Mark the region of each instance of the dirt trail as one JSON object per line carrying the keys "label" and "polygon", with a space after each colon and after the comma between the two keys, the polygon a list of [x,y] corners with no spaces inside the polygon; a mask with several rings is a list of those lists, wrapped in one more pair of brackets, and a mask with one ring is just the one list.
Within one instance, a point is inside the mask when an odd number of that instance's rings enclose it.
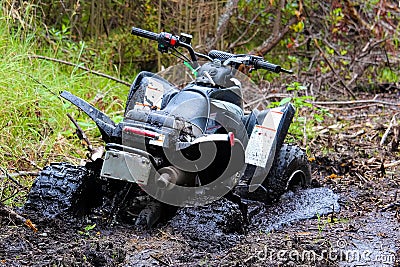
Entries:
{"label": "dirt trail", "polygon": [[181,209],[170,221],[150,230],[135,229],[133,225],[122,224],[108,226],[88,220],[57,219],[52,221],[29,217],[37,226],[37,232],[23,225],[15,225],[13,219],[6,216],[0,216],[0,266],[400,266],[400,235],[399,192],[400,184],[399,169],[396,163],[400,157],[393,130],[388,136],[384,146],[378,146],[392,117],[398,110],[372,105],[369,109],[362,108],[349,111],[335,111],[335,117],[325,122],[323,127],[316,128],[317,134],[314,140],[309,140],[313,159],[313,188],[286,193],[279,202],[271,205],[249,202],[249,222],[246,226],[237,206],[226,200],[221,200],[207,207]]}

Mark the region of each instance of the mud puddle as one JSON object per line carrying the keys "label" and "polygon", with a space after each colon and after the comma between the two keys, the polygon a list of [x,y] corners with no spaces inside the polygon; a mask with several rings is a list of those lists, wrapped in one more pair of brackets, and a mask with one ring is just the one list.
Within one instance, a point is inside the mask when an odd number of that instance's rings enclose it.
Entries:
{"label": "mud puddle", "polygon": [[[249,222],[243,217],[238,205],[225,199],[221,199],[205,207],[185,208],[180,209],[169,221],[150,230],[139,230],[131,225],[122,224],[111,227],[106,227],[99,224],[92,230],[82,233],[88,224],[94,226],[94,222],[84,222],[80,223],[57,220],[51,223],[32,218],[37,224],[39,231],[35,233],[26,227],[18,227],[4,226],[0,232],[0,266],[42,266],[47,265],[64,266],[160,266],[217,265],[217,262],[226,261],[226,266],[233,266],[232,261],[237,262],[249,257],[249,249],[254,245],[261,245],[254,240],[260,236],[267,238],[267,235],[260,235],[259,230],[265,232],[285,227],[298,221],[339,210],[338,197],[331,190],[324,188],[313,188],[286,193],[279,202],[269,205],[265,205],[258,202],[248,202],[249,214]],[[236,266],[251,266],[244,263]],[[246,251],[239,251],[243,246]]]}
{"label": "mud puddle", "polygon": [[280,229],[295,222],[302,220],[314,218],[335,212],[339,212],[340,208],[339,201],[339,196],[331,190],[327,188],[322,187],[320,188],[301,189],[294,192],[292,191],[286,192],[277,203],[270,205],[261,205],[257,202],[252,202],[248,205],[254,210],[249,212],[253,214],[250,227],[267,232]]}
{"label": "mud puddle", "polygon": [[338,202],[339,198],[333,191],[327,188],[312,188],[308,189],[300,189],[295,192],[290,191],[284,194],[278,202],[270,205],[268,205],[255,201],[246,201],[248,206],[248,222],[242,215],[237,205],[225,199],[217,201],[205,207],[185,208],[181,209],[168,224],[173,231],[181,234],[186,238],[191,240],[190,245],[195,248],[205,249],[209,251],[218,250],[230,247],[240,241],[245,233],[251,231],[259,231],[268,232],[276,230],[301,220],[309,219],[339,211],[340,207]]}
{"label": "mud puddle", "polygon": [[[164,236],[159,241],[152,240],[152,247],[140,249],[127,257],[129,264],[137,266],[149,266],[153,264],[160,264],[160,260],[173,265],[174,262],[189,262],[206,263],[209,255],[222,255],[241,244],[246,244],[246,239],[259,231],[267,232],[279,229],[301,220],[308,219],[339,211],[338,195],[334,194],[329,188],[312,188],[285,193],[277,203],[269,205],[254,201],[247,201],[249,212],[248,221],[243,217],[238,205],[223,198],[206,206],[179,209],[177,213],[167,224],[160,228]],[[165,238],[170,239],[171,236],[175,237],[167,242],[173,242],[175,247],[179,247],[181,252],[175,259],[171,260],[169,250],[161,240]]]}

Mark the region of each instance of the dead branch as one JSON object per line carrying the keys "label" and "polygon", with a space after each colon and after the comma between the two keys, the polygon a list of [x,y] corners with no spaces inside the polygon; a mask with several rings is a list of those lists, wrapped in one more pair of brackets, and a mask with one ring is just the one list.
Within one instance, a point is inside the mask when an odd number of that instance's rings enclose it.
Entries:
{"label": "dead branch", "polygon": [[348,87],[341,76],[337,74],[335,70],[322,49],[319,45],[317,40],[315,39],[314,38],[314,42],[321,55],[324,59],[325,61],[328,65],[332,72],[339,80],[342,85],[346,90],[346,92],[350,94],[354,100],[356,98],[355,95],[349,87],[348,89]]}
{"label": "dead branch", "polygon": [[36,224],[33,224],[31,220],[24,217],[20,215],[13,210],[2,203],[0,201],[0,216],[6,217],[15,224],[23,224],[35,232],[39,231],[38,230],[35,225]]}
{"label": "dead branch", "polygon": [[87,137],[85,133],[74,118],[68,113],[67,114],[68,117],[75,126],[76,128],[76,133],[79,139],[84,141],[87,145],[87,148],[89,152],[93,152],[93,148],[91,143]]}
{"label": "dead branch", "polygon": [[256,29],[251,37],[243,41],[235,43],[231,45],[230,45],[228,49],[232,49],[237,46],[241,46],[250,42],[252,41],[250,40],[253,40],[255,36],[259,33],[259,29]]}
{"label": "dead branch", "polygon": [[392,210],[396,208],[400,207],[400,201],[396,201],[398,202],[394,202],[387,205],[380,210],[382,212],[384,212],[388,210]]}
{"label": "dead branch", "polygon": [[119,83],[123,84],[127,86],[131,86],[131,84],[127,82],[114,77],[100,72],[94,70],[90,70],[89,68],[63,60],[57,59],[39,55],[30,55],[27,57],[35,59],[40,59],[55,62],[71,66],[81,69],[95,75],[112,80]]}
{"label": "dead branch", "polygon": [[371,100],[362,100],[342,101],[316,101],[308,102],[314,105],[320,105],[324,106],[328,105],[349,105],[368,104],[379,104],[383,105],[400,107],[400,102],[396,103],[379,100],[373,99],[369,99]]}
{"label": "dead branch", "polygon": [[45,88],[48,92],[55,96],[58,96],[58,94],[54,92],[44,84],[42,82],[35,78],[31,75],[27,73],[17,70],[14,70],[19,73],[27,76],[34,81]]}
{"label": "dead branch", "polygon": [[[9,173],[6,175],[4,175],[0,176],[0,180],[1,179],[7,178],[13,181],[13,183],[17,183],[18,182],[14,179],[12,179],[16,177],[33,176],[38,176],[39,174],[39,172],[27,171],[20,171],[16,173]],[[17,186],[23,186],[18,183],[19,185]]]}
{"label": "dead branch", "polygon": [[12,174],[9,174],[7,170],[3,168],[0,167],[1,172],[5,175],[1,176],[0,177],[1,179],[5,179],[6,178],[10,180],[13,183],[19,188],[22,189],[26,189],[26,187],[20,184],[19,181],[15,180],[14,177],[23,176],[34,176],[30,174],[36,174],[36,171],[35,173],[29,172],[20,172]]}
{"label": "dead branch", "polygon": [[382,137],[380,144],[380,146],[383,146],[393,126],[397,124],[396,116],[399,114],[397,113],[395,114],[394,114],[383,136]]}
{"label": "dead branch", "polygon": [[22,216],[18,214],[13,210],[2,203],[0,201],[0,215],[4,217],[8,217],[9,218],[16,223],[24,223],[28,220]]}
{"label": "dead branch", "polygon": [[221,38],[226,30],[227,27],[234,10],[236,9],[238,4],[238,0],[230,0],[226,3],[225,8],[225,12],[219,17],[218,24],[215,37],[209,42],[208,46],[209,50],[215,47],[217,43]]}
{"label": "dead branch", "polygon": [[170,266],[170,264],[169,264],[163,260],[157,255],[153,254],[150,254],[150,257],[156,260],[160,263],[165,266]]}
{"label": "dead branch", "polygon": [[276,35],[273,34],[272,36],[265,41],[258,47],[254,49],[249,53],[252,54],[263,56],[272,50],[284,37],[289,31],[291,26],[298,21],[297,17],[292,17],[288,22],[285,27],[279,30]]}
{"label": "dead branch", "polygon": [[390,163],[384,164],[384,168],[389,168],[394,167],[400,165],[400,160],[396,161]]}
{"label": "dead branch", "polygon": [[359,131],[355,133],[350,135],[344,134],[339,134],[339,139],[354,139],[364,134],[366,132],[364,131],[366,130],[363,129],[359,130]]}
{"label": "dead branch", "polygon": [[251,27],[252,26],[253,26],[256,20],[260,15],[264,13],[268,13],[271,7],[272,6],[270,6],[256,14],[253,18],[254,19],[251,19],[246,28],[238,38],[233,42],[229,45],[228,50],[230,50],[237,46],[240,46],[248,42],[253,39],[255,35],[259,32],[259,29],[256,29],[254,34],[248,39],[244,41],[241,41],[244,36],[246,36]]}

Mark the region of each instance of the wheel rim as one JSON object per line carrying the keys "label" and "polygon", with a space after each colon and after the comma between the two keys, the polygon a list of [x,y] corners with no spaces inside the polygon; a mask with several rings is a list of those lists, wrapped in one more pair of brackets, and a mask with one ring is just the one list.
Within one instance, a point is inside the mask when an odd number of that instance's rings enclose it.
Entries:
{"label": "wheel rim", "polygon": [[287,190],[297,186],[304,187],[306,178],[306,175],[304,171],[300,170],[297,170],[293,172],[289,178],[287,183],[286,186],[285,190]]}

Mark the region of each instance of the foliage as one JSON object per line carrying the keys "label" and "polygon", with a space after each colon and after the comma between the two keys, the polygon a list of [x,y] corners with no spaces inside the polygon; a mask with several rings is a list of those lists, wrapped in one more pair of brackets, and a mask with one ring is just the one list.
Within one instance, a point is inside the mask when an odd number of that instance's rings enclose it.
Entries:
{"label": "foliage", "polygon": [[97,224],[90,224],[86,225],[83,229],[84,230],[80,230],[79,229],[78,234],[86,236],[90,236],[92,231],[95,229],[96,225]]}
{"label": "foliage", "polygon": [[[37,166],[41,167],[57,159],[76,161],[77,158],[84,158],[85,152],[76,137],[73,136],[73,125],[65,115],[69,113],[78,120],[84,130],[88,130],[90,135],[99,135],[92,122],[69,104],[58,97],[58,92],[67,90],[89,100],[96,100],[95,106],[104,111],[116,117],[121,114],[128,88],[106,79],[87,74],[71,67],[67,67],[56,63],[29,58],[30,54],[40,53],[50,56],[54,56],[55,51],[40,50],[34,40],[33,35],[25,35],[25,39],[21,41],[17,30],[10,35],[4,20],[0,20],[0,53],[2,57],[0,64],[0,100],[2,104],[0,108],[0,133],[0,154],[1,166],[8,170],[27,169]],[[79,59],[79,52],[84,49],[84,45],[76,44],[70,50],[63,44],[63,49],[73,54]],[[75,47],[79,47],[79,51],[74,51]]]}
{"label": "foliage", "polygon": [[285,97],[278,102],[271,102],[268,107],[270,108],[280,106],[290,102],[295,108],[296,112],[294,117],[293,122],[289,129],[289,133],[294,140],[303,140],[304,138],[311,139],[315,137],[314,134],[316,133],[311,129],[317,124],[323,122],[326,116],[332,116],[328,111],[322,108],[316,106],[311,103],[316,98],[303,94],[307,89],[307,87],[298,82],[292,82],[291,84],[287,85],[286,90],[293,93],[293,95],[289,97]]}

